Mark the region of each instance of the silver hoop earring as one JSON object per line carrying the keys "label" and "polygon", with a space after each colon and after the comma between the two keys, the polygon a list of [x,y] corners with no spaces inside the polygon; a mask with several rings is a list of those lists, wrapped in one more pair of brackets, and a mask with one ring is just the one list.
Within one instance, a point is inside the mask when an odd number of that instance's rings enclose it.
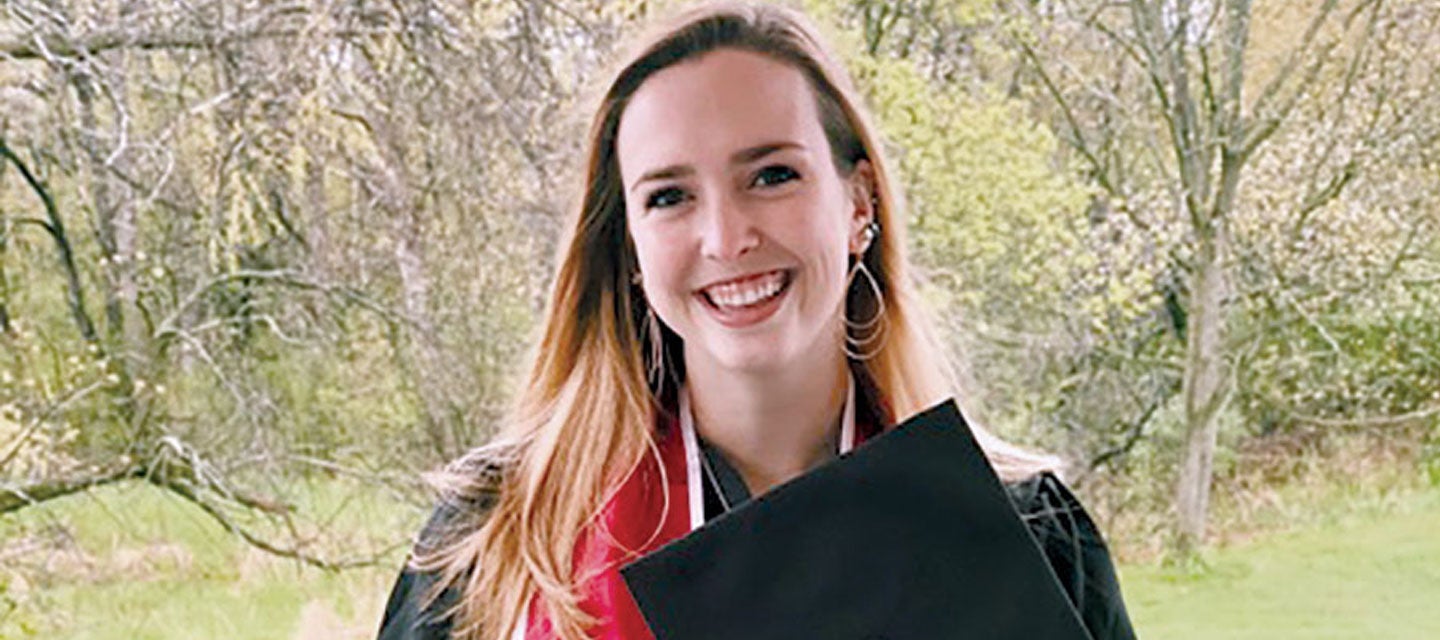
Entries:
{"label": "silver hoop earring", "polygon": [[883,339],[886,333],[886,313],[884,296],[875,278],[866,265],[862,254],[857,256],[847,279],[847,292],[853,287],[857,276],[863,276],[875,300],[876,310],[872,318],[861,321],[853,321],[845,313],[844,322],[846,328],[844,350],[847,356],[853,359],[863,361],[874,357],[883,345]]}

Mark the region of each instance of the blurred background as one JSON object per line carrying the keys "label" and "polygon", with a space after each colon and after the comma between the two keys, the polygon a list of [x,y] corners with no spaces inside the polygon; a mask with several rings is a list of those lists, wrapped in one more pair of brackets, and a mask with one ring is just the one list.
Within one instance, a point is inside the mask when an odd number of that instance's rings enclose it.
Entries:
{"label": "blurred background", "polygon": [[[432,499],[419,476],[487,438],[502,412],[543,304],[586,124],[577,114],[623,33],[675,3],[638,0],[294,0],[8,0],[0,3],[0,638],[372,638],[386,594]],[[933,312],[963,368],[966,411],[1006,436],[1065,457],[1068,475],[1111,540],[1138,632],[1149,638],[1440,638],[1440,328],[1440,4],[1432,0],[900,0],[809,0],[800,4],[825,26],[872,106],[907,190],[913,249]]]}

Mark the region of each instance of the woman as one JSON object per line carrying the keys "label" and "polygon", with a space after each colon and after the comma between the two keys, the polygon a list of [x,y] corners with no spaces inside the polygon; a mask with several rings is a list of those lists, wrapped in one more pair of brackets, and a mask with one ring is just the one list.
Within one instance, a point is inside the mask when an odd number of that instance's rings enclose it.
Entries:
{"label": "woman", "polygon": [[[917,309],[904,255],[903,214],[881,147],[851,84],[802,15],[773,6],[713,4],[694,8],[641,42],[607,86],[589,132],[583,200],[563,251],[534,361],[498,440],[455,463],[440,479],[444,497],[388,604],[381,638],[643,638],[649,635],[618,573],[619,567],[748,499],[808,471],[863,440],[954,394],[952,379]],[[976,428],[980,442],[1095,638],[1133,638],[1107,553],[1091,520],[1049,471],[1053,460],[1022,451]]]}

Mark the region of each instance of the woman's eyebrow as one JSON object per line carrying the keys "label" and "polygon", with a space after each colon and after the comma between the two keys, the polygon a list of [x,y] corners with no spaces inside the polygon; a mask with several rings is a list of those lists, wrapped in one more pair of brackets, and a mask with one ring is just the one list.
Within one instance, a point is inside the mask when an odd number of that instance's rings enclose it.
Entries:
{"label": "woman's eyebrow", "polygon": [[651,181],[664,180],[693,175],[695,172],[693,168],[687,165],[673,165],[653,170],[645,173],[632,184],[630,188],[632,192],[645,182]]}
{"label": "woman's eyebrow", "polygon": [[[730,164],[735,165],[751,163],[777,152],[791,149],[804,150],[805,146],[797,142],[787,141],[765,143],[740,150],[732,154],[730,158]],[[696,171],[690,165],[671,165],[646,172],[629,187],[632,192],[645,182],[671,179],[693,175]]]}
{"label": "woman's eyebrow", "polygon": [[799,143],[788,141],[781,141],[767,143],[744,149],[732,154],[730,164],[744,164],[753,162],[771,154],[784,150],[791,149],[803,150],[805,146]]}

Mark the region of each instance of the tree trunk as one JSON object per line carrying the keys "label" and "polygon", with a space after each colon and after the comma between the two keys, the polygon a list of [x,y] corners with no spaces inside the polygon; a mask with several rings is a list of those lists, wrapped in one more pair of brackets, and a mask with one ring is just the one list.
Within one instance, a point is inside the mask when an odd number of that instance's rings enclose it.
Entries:
{"label": "tree trunk", "polygon": [[338,260],[332,255],[331,224],[331,217],[325,185],[325,168],[321,161],[315,157],[316,150],[307,149],[307,158],[304,165],[304,191],[307,210],[303,224],[305,228],[309,246],[309,264],[320,279],[330,279],[334,275],[332,267]]}
{"label": "tree trunk", "polygon": [[442,459],[453,458],[459,451],[454,432],[455,404],[445,381],[447,364],[437,341],[436,328],[431,315],[429,274],[421,252],[423,247],[419,221],[415,211],[396,211],[400,218],[394,253],[401,281],[402,305],[408,317],[416,323],[410,343],[412,372],[425,413],[427,431],[433,448]]}
{"label": "tree trunk", "polygon": [[96,238],[104,261],[99,280],[104,302],[105,318],[105,351],[111,355],[112,370],[120,376],[120,382],[113,390],[114,406],[122,420],[133,429],[138,412],[134,384],[137,360],[142,352],[138,326],[127,327],[127,311],[135,306],[133,204],[125,186],[112,176],[106,158],[107,150],[100,134],[101,121],[97,113],[97,84],[106,81],[81,70],[73,75],[72,82],[79,107],[81,126],[79,141],[86,159]]}
{"label": "tree trunk", "polygon": [[1187,351],[1183,387],[1185,405],[1186,437],[1184,456],[1177,489],[1178,516],[1175,549],[1181,559],[1192,556],[1204,540],[1215,449],[1217,441],[1220,411],[1227,396],[1225,362],[1222,345],[1225,316],[1225,271],[1222,263],[1226,236],[1222,226],[1212,222],[1212,226],[1199,240],[1192,279],[1187,334]]}
{"label": "tree trunk", "polygon": [[[9,236],[13,224],[7,219],[0,221],[0,338],[7,336],[12,332],[11,320],[9,310],[10,289],[9,282],[5,269],[6,257]],[[0,168],[0,176],[3,176],[3,168]],[[1,164],[4,159],[0,159]]]}

